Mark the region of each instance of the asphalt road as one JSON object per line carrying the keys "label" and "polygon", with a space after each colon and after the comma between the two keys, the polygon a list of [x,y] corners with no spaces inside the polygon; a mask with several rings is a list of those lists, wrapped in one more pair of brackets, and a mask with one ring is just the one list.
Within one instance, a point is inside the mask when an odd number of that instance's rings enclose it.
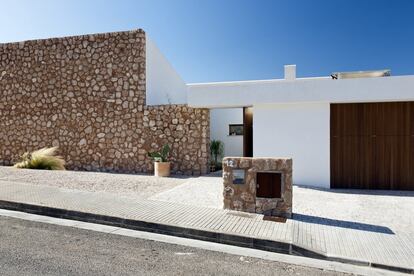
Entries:
{"label": "asphalt road", "polygon": [[0,275],[7,275],[164,275],[304,275],[345,275],[341,273],[328,272],[316,269],[257,259],[170,244],[79,229],[75,228],[28,221],[0,216]]}

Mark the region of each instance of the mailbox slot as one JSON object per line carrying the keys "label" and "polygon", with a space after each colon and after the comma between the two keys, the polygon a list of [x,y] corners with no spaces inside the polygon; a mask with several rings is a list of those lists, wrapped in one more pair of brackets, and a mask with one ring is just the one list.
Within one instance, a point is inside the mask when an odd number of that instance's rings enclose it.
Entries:
{"label": "mailbox slot", "polygon": [[282,186],[282,174],[279,172],[257,172],[256,179],[256,195],[257,197],[268,198],[281,198]]}

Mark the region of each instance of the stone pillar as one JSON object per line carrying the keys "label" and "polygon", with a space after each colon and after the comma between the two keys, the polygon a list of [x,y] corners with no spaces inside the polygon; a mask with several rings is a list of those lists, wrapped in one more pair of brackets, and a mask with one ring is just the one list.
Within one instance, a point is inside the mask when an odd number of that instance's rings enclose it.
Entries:
{"label": "stone pillar", "polygon": [[[234,210],[255,213],[259,213],[272,216],[277,216],[290,218],[292,213],[292,159],[288,158],[260,158],[238,157],[226,157],[223,161],[223,179],[224,189],[223,193],[224,199],[224,208]],[[257,173],[277,173],[281,175],[280,197],[259,197],[256,195],[257,189]]]}

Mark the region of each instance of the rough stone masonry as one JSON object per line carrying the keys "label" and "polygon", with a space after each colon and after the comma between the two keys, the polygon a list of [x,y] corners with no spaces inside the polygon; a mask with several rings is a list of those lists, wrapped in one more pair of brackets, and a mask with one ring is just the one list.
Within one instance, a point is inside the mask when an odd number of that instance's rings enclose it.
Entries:
{"label": "rough stone masonry", "polygon": [[[223,203],[225,209],[228,209],[253,213],[258,213],[273,216],[291,218],[292,212],[292,158],[262,158],[240,157],[225,157],[223,160]],[[281,173],[281,178],[280,197],[260,197],[257,195],[258,181],[258,173]],[[236,178],[236,170],[241,171],[243,180],[241,183],[235,182]],[[277,183],[267,183],[272,185]]]}
{"label": "rough stone masonry", "polygon": [[68,169],[135,173],[136,172],[150,172],[154,167],[147,155],[148,151],[158,150],[167,142],[171,147],[172,172],[177,173],[199,175],[207,172],[209,156],[209,109],[196,109],[181,105],[146,106],[146,39],[145,32],[141,30],[28,41],[16,43],[0,44],[0,165],[11,165],[22,153],[48,146],[59,146],[61,155],[66,159]]}

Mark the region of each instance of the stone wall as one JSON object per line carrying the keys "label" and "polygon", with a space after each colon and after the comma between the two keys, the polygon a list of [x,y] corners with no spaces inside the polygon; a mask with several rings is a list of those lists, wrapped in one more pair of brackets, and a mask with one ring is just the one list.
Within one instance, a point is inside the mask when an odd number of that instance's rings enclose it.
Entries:
{"label": "stone wall", "polygon": [[141,30],[134,31],[37,40],[16,43],[0,44],[0,165],[10,165],[24,152],[47,146],[59,146],[61,155],[66,159],[68,169],[122,172],[150,172],[153,168],[152,162],[147,156],[147,152],[158,149],[167,142],[172,148],[172,169],[174,173],[191,174],[207,173],[209,153],[209,111],[205,109],[195,109],[182,105],[146,106],[145,33]]}
{"label": "stone wall", "polygon": [[[292,213],[292,159],[288,158],[262,158],[240,157],[226,157],[223,161],[223,186],[224,208],[229,209],[254,213],[259,213],[272,216],[277,216],[290,218]],[[281,198],[264,198],[256,196],[257,186],[257,172],[262,172],[281,173],[282,177],[281,190]],[[243,183],[235,183],[235,170],[244,170],[244,179]]]}

